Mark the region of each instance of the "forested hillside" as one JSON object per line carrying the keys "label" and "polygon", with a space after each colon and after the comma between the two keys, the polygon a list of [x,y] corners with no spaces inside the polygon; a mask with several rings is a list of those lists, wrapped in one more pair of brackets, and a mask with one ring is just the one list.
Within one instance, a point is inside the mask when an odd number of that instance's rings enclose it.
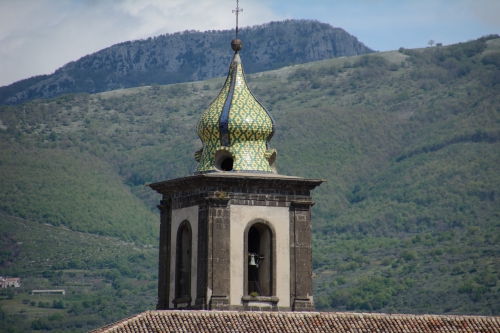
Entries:
{"label": "forested hillside", "polygon": [[[16,104],[36,98],[49,98],[69,93],[93,93],[123,88],[138,87],[142,85],[176,83],[208,79],[225,75],[227,71],[227,64],[231,59],[230,42],[235,36],[235,30],[213,31],[204,32],[194,31],[187,31],[168,34],[142,40],[124,42],[83,57],[60,68],[50,75],[44,75],[30,78],[0,88],[0,104]],[[288,20],[239,29],[239,36],[243,41],[245,52],[241,54],[248,74],[278,68],[293,64],[303,63],[336,57],[359,55],[374,52],[341,28],[335,28],[330,25],[311,20]]]}
{"label": "forested hillside", "polygon": [[[91,234],[74,232],[66,229],[10,217],[0,214],[1,227],[0,238],[1,253],[0,271],[3,276],[15,275],[21,277],[21,288],[0,288],[0,332],[50,331],[55,332],[87,332],[92,329],[143,311],[154,308],[156,302],[157,286],[157,249],[149,246],[138,246],[116,238],[99,236]],[[64,289],[66,294],[54,294],[34,295],[29,293],[35,289]]]}
{"label": "forested hillside", "polygon": [[[278,128],[270,146],[278,150],[277,167],[280,174],[322,178],[329,181],[314,191],[313,228],[315,302],[318,310],[500,315],[500,309],[500,151],[500,37],[488,36],[474,41],[443,47],[397,51],[334,59],[294,66],[247,76],[254,95],[273,113]],[[0,107],[1,177],[0,197],[1,211],[9,215],[67,227],[74,231],[91,232],[146,244],[155,244],[154,217],[159,197],[143,184],[191,174],[195,166],[194,153],[201,144],[195,133],[196,121],[221,88],[224,78],[206,81],[162,86],[156,85],[112,91],[93,95],[79,94]],[[0,274],[28,274],[12,254],[12,262],[2,262]],[[67,271],[59,266],[46,266],[49,271]],[[119,297],[119,289],[111,289],[109,297]],[[3,238],[10,239],[8,228],[2,228]],[[54,194],[54,200],[45,199],[49,192]],[[115,229],[119,219],[124,219],[124,224]],[[130,314],[138,309],[126,308]],[[3,227],[6,220],[0,215]]]}

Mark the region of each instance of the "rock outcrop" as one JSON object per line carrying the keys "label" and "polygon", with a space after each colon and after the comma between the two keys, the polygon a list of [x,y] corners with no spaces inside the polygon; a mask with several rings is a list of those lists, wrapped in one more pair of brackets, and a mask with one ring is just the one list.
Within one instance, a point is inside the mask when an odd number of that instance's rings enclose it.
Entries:
{"label": "rock outcrop", "polygon": [[[34,98],[51,98],[62,94],[84,92],[92,93],[151,84],[166,84],[202,80],[225,75],[232,56],[230,42],[234,36],[234,30],[217,31],[213,30],[204,32],[186,31],[141,40],[124,42],[83,57],[60,68],[52,74],[31,78],[0,88],[0,104],[17,104]],[[310,20],[288,20],[239,29],[239,36],[243,43],[241,54],[247,74],[274,69],[293,64],[310,62],[335,57],[359,55],[374,52],[341,28],[335,28],[328,24]],[[31,84],[22,84],[27,80]]]}

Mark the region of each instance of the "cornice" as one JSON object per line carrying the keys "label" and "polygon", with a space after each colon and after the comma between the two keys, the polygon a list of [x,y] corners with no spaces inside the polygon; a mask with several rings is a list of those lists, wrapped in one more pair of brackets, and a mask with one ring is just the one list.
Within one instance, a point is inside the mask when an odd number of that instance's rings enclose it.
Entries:
{"label": "cornice", "polygon": [[267,189],[274,188],[294,190],[304,190],[309,191],[326,181],[322,179],[311,179],[296,177],[276,175],[259,174],[223,173],[212,173],[208,174],[204,174],[194,175],[145,185],[162,194],[167,194],[182,191],[186,191],[204,188],[246,188]]}

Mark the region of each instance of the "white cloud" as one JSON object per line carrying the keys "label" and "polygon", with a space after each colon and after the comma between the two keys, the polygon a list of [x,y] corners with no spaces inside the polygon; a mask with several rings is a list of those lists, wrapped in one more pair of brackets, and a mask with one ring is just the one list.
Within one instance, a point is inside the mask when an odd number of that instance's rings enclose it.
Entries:
{"label": "white cloud", "polygon": [[[106,0],[62,1],[46,0],[28,1],[0,0],[0,86],[35,75],[48,74],[68,62],[120,42],[145,38],[161,34],[187,30],[214,30],[234,28],[235,20],[231,12],[235,1],[205,0],[190,1],[180,0]],[[279,19],[268,7],[264,1],[254,1],[242,14],[240,22],[243,26],[258,24]]]}

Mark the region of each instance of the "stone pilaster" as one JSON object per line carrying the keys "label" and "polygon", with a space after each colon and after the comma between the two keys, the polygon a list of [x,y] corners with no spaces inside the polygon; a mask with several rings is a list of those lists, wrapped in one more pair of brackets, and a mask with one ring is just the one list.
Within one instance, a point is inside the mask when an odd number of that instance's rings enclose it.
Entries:
{"label": "stone pilaster", "polygon": [[158,310],[169,309],[169,297],[170,275],[170,258],[171,250],[170,245],[172,212],[170,199],[161,201],[160,205],[156,206],[160,209],[160,226],[159,249],[158,283],[158,298],[156,308]]}
{"label": "stone pilaster", "polygon": [[209,308],[222,310],[229,309],[230,277],[230,225],[228,204],[230,199],[226,198],[211,197],[206,199],[208,204],[207,220],[208,252],[207,250],[208,279],[207,283],[212,292],[209,304]]}
{"label": "stone pilaster", "polygon": [[197,275],[197,291],[194,308],[203,310],[207,309],[208,304],[207,303],[207,256],[208,247],[207,228],[207,222],[208,200],[199,206],[198,219],[198,252]]}
{"label": "stone pilaster", "polygon": [[314,311],[314,305],[312,297],[313,293],[312,270],[312,251],[311,207],[314,203],[310,201],[292,201],[290,207],[290,231],[291,271],[291,302],[293,311]]}

